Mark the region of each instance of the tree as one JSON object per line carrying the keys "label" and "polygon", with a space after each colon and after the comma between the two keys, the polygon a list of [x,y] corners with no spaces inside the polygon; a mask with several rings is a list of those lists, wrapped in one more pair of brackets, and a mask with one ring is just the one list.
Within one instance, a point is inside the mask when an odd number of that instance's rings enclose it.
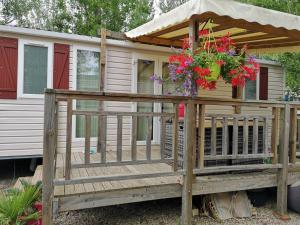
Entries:
{"label": "tree", "polygon": [[26,27],[74,33],[94,36],[97,35],[97,30],[102,27],[115,31],[126,31],[147,22],[153,15],[153,0],[68,0],[2,0],[0,3],[0,10],[1,14],[0,19],[0,24],[13,24],[22,27]]}
{"label": "tree", "polygon": [[126,31],[132,28],[140,25],[146,22],[152,18],[153,12],[153,0],[150,1],[146,0],[112,0],[108,1],[104,0],[71,0],[71,8],[73,9],[74,27],[74,32],[79,34],[92,35],[97,35],[97,30],[102,27],[105,27],[110,30],[117,31]]}
{"label": "tree", "polygon": [[190,0],[159,0],[159,1],[158,5],[161,12],[161,13],[165,13],[179,6],[188,1]]}

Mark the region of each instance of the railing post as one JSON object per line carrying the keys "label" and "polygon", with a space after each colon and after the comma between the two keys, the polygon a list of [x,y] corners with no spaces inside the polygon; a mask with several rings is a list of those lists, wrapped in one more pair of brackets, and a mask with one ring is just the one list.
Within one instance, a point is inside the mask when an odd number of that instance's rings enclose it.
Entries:
{"label": "railing post", "polygon": [[192,221],[192,194],[193,172],[193,167],[194,169],[193,160],[193,154],[195,139],[195,110],[193,101],[190,99],[185,107],[184,134],[184,166],[183,164],[184,170],[183,180],[182,201],[182,216],[181,225],[190,225]]}
{"label": "railing post", "polygon": [[53,184],[54,174],[54,165],[56,146],[56,112],[55,95],[55,91],[47,89],[45,92],[44,109],[44,132],[43,155],[43,183],[42,200],[43,204],[42,215],[43,225],[52,225],[52,221],[53,211],[52,207],[53,201],[53,196],[54,188]]}
{"label": "railing post", "polygon": [[296,160],[297,144],[297,108],[295,107],[293,108],[291,108],[290,116],[291,114],[290,123],[290,162],[294,164],[295,162],[296,164]]}
{"label": "railing post", "polygon": [[277,200],[277,212],[278,212],[280,216],[284,216],[287,212],[287,191],[288,169],[288,161],[289,147],[290,115],[290,106],[289,104],[285,104],[284,108],[281,109],[280,114],[280,136],[279,140],[280,144],[279,153],[279,158],[278,158],[280,165],[281,163],[283,168],[279,169],[278,175]]}
{"label": "railing post", "polygon": [[275,107],[273,107],[272,110],[273,119],[272,120],[272,126],[271,143],[271,147],[273,155],[272,162],[273,164],[277,164],[278,162],[278,140],[279,122],[279,108]]}

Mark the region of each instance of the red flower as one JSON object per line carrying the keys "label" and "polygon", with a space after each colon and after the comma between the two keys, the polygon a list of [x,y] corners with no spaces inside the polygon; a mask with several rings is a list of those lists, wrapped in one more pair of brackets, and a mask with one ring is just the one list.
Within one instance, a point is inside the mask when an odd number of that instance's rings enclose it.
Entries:
{"label": "red flower", "polygon": [[203,36],[208,35],[209,34],[209,30],[207,29],[203,29],[205,30],[200,30],[198,33],[200,37]]}
{"label": "red flower", "polygon": [[209,82],[205,79],[199,78],[201,79],[197,79],[196,82],[197,86],[199,86],[203,88],[204,89],[211,90],[216,88],[216,83],[215,81],[211,82]]}
{"label": "red flower", "polygon": [[199,76],[203,77],[208,76],[211,72],[209,68],[202,68],[197,66],[193,68],[194,72],[196,72]]}
{"label": "red flower", "polygon": [[189,38],[184,38],[183,41],[182,45],[182,49],[185,49],[183,50],[190,48],[191,46],[190,47],[190,42]]}
{"label": "red flower", "polygon": [[226,63],[222,60],[217,60],[216,63],[220,66],[224,65]]}
{"label": "red flower", "polygon": [[220,53],[226,52],[227,50],[224,46],[220,46],[218,47],[217,45],[216,50],[219,54]]}

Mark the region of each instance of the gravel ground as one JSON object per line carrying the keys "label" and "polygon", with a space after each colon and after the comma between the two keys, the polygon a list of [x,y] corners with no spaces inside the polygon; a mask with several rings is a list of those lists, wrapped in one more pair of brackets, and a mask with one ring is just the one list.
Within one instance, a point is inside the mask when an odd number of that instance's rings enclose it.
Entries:
{"label": "gravel ground", "polygon": [[[179,199],[171,199],[167,200],[163,200],[141,203],[99,208],[61,213],[55,218],[55,225],[130,225],[178,225],[180,215],[181,203]],[[273,215],[272,205],[267,205],[269,206],[257,208],[257,216],[253,216],[252,218],[242,219],[232,219],[225,221],[222,223],[217,222],[213,219],[203,216],[194,217],[194,225],[220,225],[218,224],[227,225],[300,225],[300,215],[289,211],[290,220],[286,222],[276,219]]]}

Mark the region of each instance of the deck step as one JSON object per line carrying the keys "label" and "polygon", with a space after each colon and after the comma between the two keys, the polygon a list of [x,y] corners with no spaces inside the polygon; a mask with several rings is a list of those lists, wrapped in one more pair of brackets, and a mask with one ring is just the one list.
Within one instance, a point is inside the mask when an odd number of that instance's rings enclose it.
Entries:
{"label": "deck step", "polygon": [[32,178],[31,184],[32,182],[32,184],[36,184],[38,182],[42,181],[42,171],[43,167],[42,165],[38,165],[36,169],[33,177]]}
{"label": "deck step", "polygon": [[21,177],[18,178],[14,186],[14,188],[21,189],[22,187],[21,179],[22,180],[23,180],[27,182],[32,185],[38,183],[36,182],[42,181],[42,165],[41,165],[37,167],[33,176]]}
{"label": "deck step", "polygon": [[14,185],[14,188],[18,189],[22,189],[22,185],[21,180],[22,180],[31,184],[32,176],[28,176],[26,177],[19,177]]}

